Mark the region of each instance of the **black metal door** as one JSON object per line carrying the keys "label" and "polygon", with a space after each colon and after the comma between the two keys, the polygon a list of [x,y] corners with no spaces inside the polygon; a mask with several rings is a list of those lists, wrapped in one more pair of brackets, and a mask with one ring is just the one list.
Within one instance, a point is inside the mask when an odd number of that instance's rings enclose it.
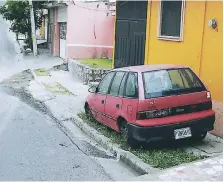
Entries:
{"label": "black metal door", "polygon": [[116,9],[117,13],[116,19],[115,42],[115,53],[114,57],[115,63],[114,67],[116,68],[128,66],[139,65],[144,65],[145,49],[146,27],[147,13],[147,9],[148,1],[117,1]]}

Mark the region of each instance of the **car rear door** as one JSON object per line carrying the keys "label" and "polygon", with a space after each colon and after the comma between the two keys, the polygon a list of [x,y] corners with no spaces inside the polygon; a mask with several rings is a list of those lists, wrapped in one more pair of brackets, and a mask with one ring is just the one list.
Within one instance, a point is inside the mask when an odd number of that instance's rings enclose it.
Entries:
{"label": "car rear door", "polygon": [[106,120],[107,125],[114,129],[118,130],[117,123],[117,118],[120,114],[122,105],[122,98],[121,94],[119,94],[120,87],[123,79],[125,79],[125,76],[127,73],[123,71],[118,71],[114,77],[109,90],[106,100],[105,109],[105,113],[107,117]]}
{"label": "car rear door", "polygon": [[105,110],[105,106],[107,94],[109,89],[109,87],[114,76],[115,72],[109,72],[102,80],[97,88],[97,91],[95,95],[92,100],[92,103],[91,108],[93,112],[92,112],[95,118],[99,121],[106,124]]}
{"label": "car rear door", "polygon": [[136,113],[138,109],[139,95],[138,78],[138,73],[136,72],[129,72],[125,85],[124,90],[123,96],[124,95],[122,103],[122,113],[124,118],[125,118],[127,122],[134,123],[136,120]]}

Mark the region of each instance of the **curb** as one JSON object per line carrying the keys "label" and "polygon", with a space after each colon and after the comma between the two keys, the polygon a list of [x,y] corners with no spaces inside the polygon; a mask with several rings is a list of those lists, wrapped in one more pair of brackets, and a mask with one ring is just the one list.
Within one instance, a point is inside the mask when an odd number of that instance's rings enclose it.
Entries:
{"label": "curb", "polygon": [[130,152],[119,148],[120,147],[116,144],[111,143],[109,139],[103,135],[101,134],[95,129],[90,126],[85,122],[77,116],[74,117],[69,119],[73,121],[74,125],[75,124],[90,137],[100,144],[106,149],[111,151],[115,156],[116,154],[118,158],[133,169],[140,173],[141,175],[148,174],[152,174],[152,173],[161,171],[161,170],[154,168],[144,162],[136,156]]}

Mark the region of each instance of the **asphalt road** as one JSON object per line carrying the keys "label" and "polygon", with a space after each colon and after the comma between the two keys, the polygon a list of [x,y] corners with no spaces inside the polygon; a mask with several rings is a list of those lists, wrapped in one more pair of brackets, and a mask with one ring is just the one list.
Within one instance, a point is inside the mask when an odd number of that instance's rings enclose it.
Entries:
{"label": "asphalt road", "polygon": [[[84,153],[75,145],[68,138],[55,124],[50,118],[20,100],[17,97],[11,96],[0,90],[0,143],[0,180],[81,180],[111,180],[110,176],[106,173],[104,169],[90,157]],[[8,31],[9,25],[0,18],[0,81],[14,74],[23,70],[23,62],[18,45],[15,40],[14,34]]]}
{"label": "asphalt road", "polygon": [[58,128],[49,118],[19,100],[18,98],[1,93],[0,94],[0,101],[1,105],[0,114],[1,118],[0,123],[0,180],[111,180],[110,176],[106,173],[100,165],[95,162],[88,156],[87,156],[74,145]]}

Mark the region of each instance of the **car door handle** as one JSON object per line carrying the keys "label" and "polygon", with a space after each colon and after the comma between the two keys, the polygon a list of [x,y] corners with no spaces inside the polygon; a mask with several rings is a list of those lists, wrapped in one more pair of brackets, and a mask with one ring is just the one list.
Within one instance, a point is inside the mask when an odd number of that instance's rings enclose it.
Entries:
{"label": "car door handle", "polygon": [[104,104],[104,100],[102,100],[101,103]]}
{"label": "car door handle", "polygon": [[119,108],[119,104],[116,104],[116,108]]}

